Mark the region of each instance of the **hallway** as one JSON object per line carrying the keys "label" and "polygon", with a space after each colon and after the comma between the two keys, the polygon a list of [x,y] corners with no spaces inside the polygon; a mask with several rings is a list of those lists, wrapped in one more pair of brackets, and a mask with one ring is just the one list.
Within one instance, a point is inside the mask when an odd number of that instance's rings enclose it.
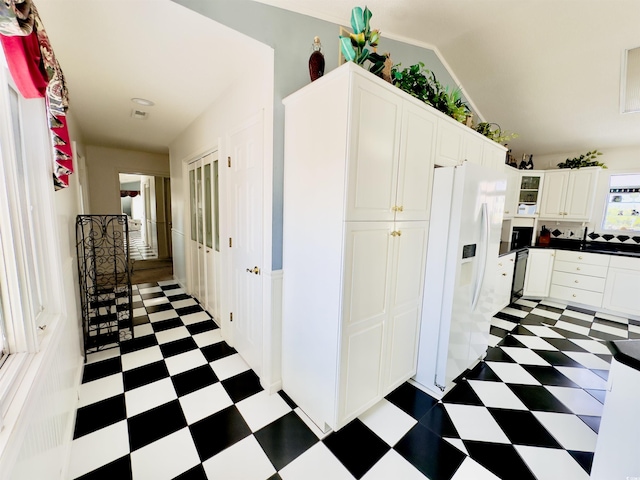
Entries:
{"label": "hallway", "polygon": [[640,338],[640,328],[628,321],[562,305],[521,300],[500,312],[492,321],[492,343],[485,361],[468,373],[440,403],[407,382],[372,409],[336,433],[324,436],[282,391],[269,396],[242,358],[221,339],[220,331],[207,313],[172,280],[134,286],[136,339],[122,343],[121,348],[91,354],[85,367],[73,443],[70,479],[125,479],[146,480],[177,479],[308,480],[313,479],[418,480],[545,479],[587,480],[595,446],[611,357],[602,339]]}

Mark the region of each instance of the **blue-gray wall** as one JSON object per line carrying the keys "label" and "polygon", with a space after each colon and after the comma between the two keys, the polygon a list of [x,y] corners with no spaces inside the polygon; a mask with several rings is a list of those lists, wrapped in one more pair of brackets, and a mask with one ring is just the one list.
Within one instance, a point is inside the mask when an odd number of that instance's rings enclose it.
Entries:
{"label": "blue-gray wall", "polygon": [[[325,73],[338,67],[338,39],[339,25],[249,0],[172,0],[175,2],[274,48],[274,131],[273,182],[273,270],[282,269],[282,216],[284,137],[284,109],[282,99],[309,83],[308,61],[314,36],[321,37],[326,64]],[[454,86],[453,79],[432,50],[384,38],[384,33],[378,49],[379,52],[390,52],[393,61],[405,67],[422,61],[428,69],[432,70],[442,84]],[[376,18],[374,10],[371,25],[376,29]],[[345,17],[344,25],[348,26],[350,19]]]}

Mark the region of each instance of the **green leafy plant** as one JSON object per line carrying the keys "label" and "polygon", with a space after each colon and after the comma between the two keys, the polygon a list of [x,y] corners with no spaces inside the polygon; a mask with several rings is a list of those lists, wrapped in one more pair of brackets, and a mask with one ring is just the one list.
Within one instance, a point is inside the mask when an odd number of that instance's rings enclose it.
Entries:
{"label": "green leafy plant", "polygon": [[[360,7],[353,7],[351,17],[351,24],[353,32],[348,36],[340,36],[340,44],[342,53],[346,60],[354,62],[364,67],[366,62],[370,62],[369,71],[377,75],[382,74],[388,54],[378,54],[376,51],[380,37],[380,30],[371,30],[370,25],[370,20],[373,14],[366,6],[364,10]],[[368,45],[373,50],[369,50]]]}
{"label": "green leafy plant", "polygon": [[397,87],[408,93],[416,98],[450,116],[461,123],[465,122],[470,110],[466,103],[462,100],[462,96],[460,88],[451,89],[448,87],[443,87],[433,72],[425,68],[424,63],[420,62],[405,69],[401,69],[401,64],[394,65],[392,69],[392,83]]}
{"label": "green leafy plant", "polygon": [[601,154],[603,153],[596,150],[593,150],[579,156],[571,159],[567,158],[565,162],[557,164],[558,168],[565,168],[574,169],[583,167],[598,166],[606,170],[606,165],[596,160],[597,156],[603,155]]}
{"label": "green leafy plant", "polygon": [[481,122],[474,128],[477,132],[498,143],[502,144],[507,141],[518,137],[519,135],[515,133],[509,133],[503,132],[498,124],[494,123],[485,122]]}

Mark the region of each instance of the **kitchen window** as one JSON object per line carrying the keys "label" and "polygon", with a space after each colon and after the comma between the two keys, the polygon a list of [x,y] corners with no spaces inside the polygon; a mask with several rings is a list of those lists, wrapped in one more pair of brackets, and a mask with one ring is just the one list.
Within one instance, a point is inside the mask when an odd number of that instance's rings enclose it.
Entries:
{"label": "kitchen window", "polygon": [[611,175],[610,179],[608,195],[605,206],[605,212],[602,226],[603,230],[609,230],[635,232],[640,232],[640,174],[623,174],[619,175]]}

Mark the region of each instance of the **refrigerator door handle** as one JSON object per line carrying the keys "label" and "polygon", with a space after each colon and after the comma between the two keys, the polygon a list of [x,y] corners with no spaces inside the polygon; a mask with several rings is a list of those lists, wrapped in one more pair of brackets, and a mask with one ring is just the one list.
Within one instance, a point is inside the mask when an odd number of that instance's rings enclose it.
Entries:
{"label": "refrigerator door handle", "polygon": [[482,241],[483,245],[482,252],[482,260],[477,271],[476,284],[476,288],[474,293],[471,307],[471,311],[474,311],[477,305],[484,281],[488,253],[489,235],[490,223],[487,203],[482,203],[481,207],[482,223]]}

